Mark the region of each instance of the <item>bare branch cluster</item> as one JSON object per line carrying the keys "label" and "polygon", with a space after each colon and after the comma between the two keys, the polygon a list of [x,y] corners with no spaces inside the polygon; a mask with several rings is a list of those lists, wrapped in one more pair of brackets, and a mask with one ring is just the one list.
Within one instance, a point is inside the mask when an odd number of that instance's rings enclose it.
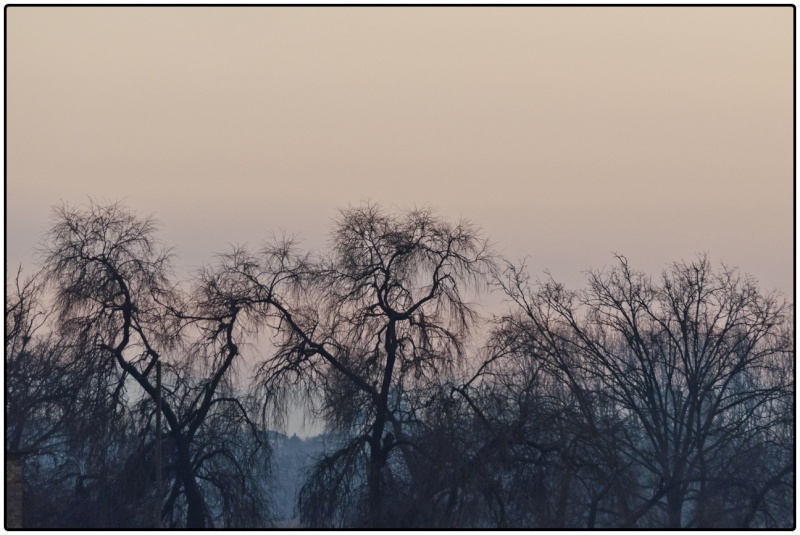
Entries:
{"label": "bare branch cluster", "polygon": [[[525,268],[502,261],[469,221],[450,222],[426,208],[392,212],[370,203],[341,210],[323,250],[305,252],[294,238],[274,238],[258,249],[240,246],[219,255],[189,281],[175,282],[169,250],[156,237],[155,221],[135,215],[120,204],[95,204],[59,207],[41,249],[42,271],[6,284],[6,448],[33,452],[27,461],[26,496],[38,505],[27,512],[28,527],[271,527],[270,498],[275,493],[269,437],[299,403],[325,424],[325,444],[298,486],[296,521],[309,527],[434,528],[788,528],[794,521],[794,327],[792,306],[779,294],[761,292],[756,281],[725,265],[715,269],[706,256],[670,265],[656,279],[633,269],[622,255],[610,269],[588,272],[586,288],[572,291],[550,277],[533,281]],[[477,301],[483,291],[500,291],[507,299],[506,313],[489,319],[480,315]],[[251,378],[244,375],[246,358],[254,370]],[[154,468],[163,459],[162,479]]]}

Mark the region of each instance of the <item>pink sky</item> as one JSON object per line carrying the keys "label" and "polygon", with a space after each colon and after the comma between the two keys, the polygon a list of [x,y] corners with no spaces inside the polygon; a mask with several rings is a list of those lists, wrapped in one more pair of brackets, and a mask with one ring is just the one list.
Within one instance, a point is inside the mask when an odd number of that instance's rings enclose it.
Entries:
{"label": "pink sky", "polygon": [[69,8],[13,7],[7,9],[7,260],[28,264],[54,203],[123,199],[139,213],[154,213],[161,222],[163,240],[175,246],[181,268],[196,268],[231,243],[257,243],[281,228],[301,234],[309,245],[321,245],[337,209],[367,198],[394,207],[430,205],[446,217],[470,217],[509,258],[528,256],[533,274],[547,269],[574,288],[582,285],[584,269],[611,264],[613,251],[628,256],[635,267],[656,275],[668,263],[704,252],[755,276],[765,288],[793,293],[792,8],[283,8]]}

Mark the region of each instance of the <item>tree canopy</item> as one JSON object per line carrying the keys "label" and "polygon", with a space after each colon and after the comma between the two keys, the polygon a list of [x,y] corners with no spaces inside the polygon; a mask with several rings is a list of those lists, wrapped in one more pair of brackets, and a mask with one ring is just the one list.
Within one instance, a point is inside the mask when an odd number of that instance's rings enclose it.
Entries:
{"label": "tree canopy", "polygon": [[[81,207],[59,206],[40,250],[41,264],[33,277],[6,279],[6,450],[29,451],[24,479],[26,528],[275,527],[289,520],[308,527],[413,528],[785,528],[794,526],[794,310],[782,295],[762,291],[755,280],[726,265],[715,267],[705,255],[671,264],[656,278],[637,271],[620,255],[612,268],[588,273],[586,288],[571,290],[549,277],[541,281],[500,257],[470,221],[451,222],[426,208],[393,212],[371,203],[342,209],[322,250],[304,250],[294,239],[270,239],[259,248],[240,246],[221,253],[188,280],[175,278],[170,250],[158,240],[156,222],[121,205],[92,203]],[[293,519],[276,518],[270,505],[277,483],[272,468],[273,429],[298,403],[323,425],[326,439],[299,485]],[[503,313],[487,314],[480,301],[493,291],[505,297]]]}

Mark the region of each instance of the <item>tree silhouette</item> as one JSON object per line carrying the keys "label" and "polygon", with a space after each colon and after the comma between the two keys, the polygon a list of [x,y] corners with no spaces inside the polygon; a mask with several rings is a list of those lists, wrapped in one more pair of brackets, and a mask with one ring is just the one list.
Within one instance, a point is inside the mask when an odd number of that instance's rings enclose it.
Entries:
{"label": "tree silhouette", "polygon": [[331,521],[347,502],[349,517],[340,519],[341,523],[382,527],[402,520],[389,518],[385,490],[392,473],[390,458],[395,451],[410,449],[406,426],[409,391],[436,382],[439,376],[448,373],[462,359],[464,339],[475,314],[463,296],[464,290],[482,281],[493,261],[486,245],[466,221],[453,225],[424,210],[407,211],[396,217],[373,205],[344,210],[334,226],[330,250],[321,256],[299,255],[291,242],[280,242],[254,255],[237,249],[224,257],[220,269],[233,294],[246,288],[253,306],[276,328],[276,351],[261,364],[258,377],[267,388],[299,381],[321,398],[321,412],[331,429],[349,435],[349,443],[319,464],[317,471],[303,490],[301,509],[313,526]]}
{"label": "tree silhouette", "polygon": [[[794,309],[780,294],[763,292],[753,279],[723,265],[715,270],[705,256],[668,266],[657,279],[634,270],[622,255],[611,269],[589,272],[585,289],[572,291],[550,278],[533,283],[524,267],[502,262],[470,222],[451,223],[429,210],[387,211],[372,203],[344,209],[333,223],[327,248],[304,252],[292,238],[273,239],[261,248],[234,247],[184,281],[174,279],[169,252],[157,238],[155,224],[120,205],[90,203],[87,207],[58,207],[41,249],[41,271],[6,282],[6,449],[34,451],[25,463],[26,528],[145,528],[270,527],[271,452],[267,439],[281,436],[268,428],[300,403],[325,424],[325,435],[315,440],[316,456],[296,495],[299,522],[315,528],[787,528],[794,523]],[[473,299],[499,288],[509,308],[493,318],[480,317]],[[252,376],[240,375],[248,358]],[[164,372],[160,391],[155,375]]]}
{"label": "tree silhouette", "polygon": [[[569,376],[576,392],[603,400],[627,422],[616,444],[640,471],[644,494],[622,523],[632,525],[646,517],[647,524],[672,528],[747,525],[753,520],[740,518],[741,510],[752,511],[761,489],[771,488],[794,472],[792,459],[769,445],[769,436],[786,426],[785,411],[794,387],[791,375],[786,373],[793,351],[791,338],[787,336],[788,306],[777,294],[761,294],[754,281],[726,267],[715,272],[704,256],[692,263],[675,263],[663,273],[659,285],[630,268],[625,257],[618,257],[618,265],[607,272],[591,272],[587,290],[574,293],[551,281],[532,291],[523,273],[510,266],[504,289],[522,307],[540,354]],[[757,452],[771,455],[770,466],[754,481],[740,477]],[[653,514],[654,508],[663,511],[663,517]]]}
{"label": "tree silhouette", "polygon": [[[63,336],[71,337],[95,366],[117,371],[114,395],[121,405],[138,406],[143,426],[151,426],[156,395],[155,368],[158,361],[164,365],[165,389],[161,406],[167,429],[169,490],[160,515],[170,522],[181,522],[172,516],[185,506],[185,527],[204,528],[216,517],[236,517],[246,525],[259,521],[266,507],[256,499],[255,486],[248,481],[243,455],[264,445],[257,439],[242,450],[239,435],[253,425],[243,401],[231,395],[233,388],[230,376],[240,356],[235,338],[243,332],[238,321],[238,305],[234,298],[222,297],[202,278],[187,297],[170,282],[170,253],[156,240],[153,220],[135,216],[119,204],[101,205],[93,203],[82,209],[59,208],[45,243],[45,273],[54,286],[55,307]],[[142,447],[152,449],[155,441],[150,440]],[[251,511],[250,517],[242,517],[243,510]]]}

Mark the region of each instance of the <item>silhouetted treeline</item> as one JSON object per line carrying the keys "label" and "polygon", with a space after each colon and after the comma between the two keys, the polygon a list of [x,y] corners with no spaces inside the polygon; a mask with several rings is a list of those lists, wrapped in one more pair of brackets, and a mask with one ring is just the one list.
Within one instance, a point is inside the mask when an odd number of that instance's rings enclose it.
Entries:
{"label": "silhouetted treeline", "polygon": [[[24,481],[24,525],[33,528],[269,527],[276,526],[404,528],[733,528],[794,526],[794,330],[792,305],[729,267],[713,268],[704,256],[671,265],[657,278],[635,271],[621,255],[611,269],[589,273],[585,290],[572,291],[551,279],[532,281],[524,268],[499,258],[469,222],[451,223],[424,209],[392,214],[372,204],[341,210],[324,251],[304,251],[291,240],[273,239],[257,249],[238,247],[221,254],[189,281],[175,280],[169,250],[157,240],[154,223],[117,204],[59,208],[40,248],[40,272],[6,281],[6,450],[27,451]],[[293,523],[286,522],[286,480],[287,466],[273,466],[271,442],[281,449],[280,459],[294,459],[285,440],[270,432],[298,403],[315,414],[331,437],[298,481]],[[506,313],[491,317],[479,314],[475,300],[491,291],[506,296]],[[162,370],[160,437],[156,433],[158,363]],[[161,443],[162,487],[157,488],[156,454]],[[252,378],[243,374],[245,359],[256,366]]]}

